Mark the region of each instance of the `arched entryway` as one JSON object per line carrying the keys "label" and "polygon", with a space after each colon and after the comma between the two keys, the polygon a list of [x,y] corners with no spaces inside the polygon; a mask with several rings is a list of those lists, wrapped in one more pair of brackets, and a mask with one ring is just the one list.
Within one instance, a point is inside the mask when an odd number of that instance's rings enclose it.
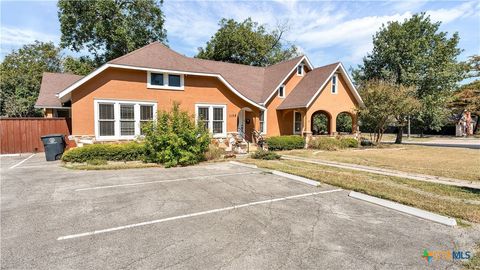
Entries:
{"label": "arched entryway", "polygon": [[354,130],[354,118],[352,114],[348,112],[342,112],[337,115],[336,120],[336,132],[341,133],[346,133],[351,134]]}
{"label": "arched entryway", "polygon": [[326,135],[330,134],[330,128],[331,116],[328,112],[319,110],[313,113],[311,119],[311,127],[312,135]]}

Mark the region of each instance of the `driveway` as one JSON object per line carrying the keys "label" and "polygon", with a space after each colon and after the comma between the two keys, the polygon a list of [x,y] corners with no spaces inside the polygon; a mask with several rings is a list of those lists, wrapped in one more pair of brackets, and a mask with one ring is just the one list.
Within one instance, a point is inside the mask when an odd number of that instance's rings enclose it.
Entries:
{"label": "driveway", "polygon": [[[424,269],[426,262],[421,256],[425,248],[429,250],[471,249],[474,242],[480,241],[479,231],[472,228],[452,228],[414,217],[348,197],[348,192],[326,185],[315,187],[261,171],[227,163],[221,163],[169,169],[154,168],[116,171],[74,171],[60,167],[58,162],[46,162],[40,153],[17,165],[28,156],[1,158],[1,268],[6,269],[143,269],[159,268],[187,269],[303,269],[307,268],[350,269]],[[434,260],[430,265],[434,268],[458,268],[460,264]]]}

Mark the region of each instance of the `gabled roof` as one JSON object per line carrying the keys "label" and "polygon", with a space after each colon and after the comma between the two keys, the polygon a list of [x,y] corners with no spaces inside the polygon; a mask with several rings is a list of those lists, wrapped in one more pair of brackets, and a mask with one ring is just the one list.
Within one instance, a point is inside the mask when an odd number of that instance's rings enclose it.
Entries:
{"label": "gabled roof", "polygon": [[39,96],[35,105],[36,108],[58,108],[62,107],[62,103],[56,96],[59,92],[84,77],[76,75],[65,73],[54,73],[44,72],[42,78]]}
{"label": "gabled roof", "polygon": [[344,77],[349,88],[360,106],[363,106],[363,102],[361,98],[341,63],[337,62],[332,64],[316,68],[306,74],[304,78],[302,79],[285,99],[277,108],[278,110],[298,108],[308,108],[324,88],[335,72],[339,71]]}
{"label": "gabled roof", "polygon": [[136,50],[123,56],[110,61],[106,64],[84,78],[70,86],[60,93],[59,96],[61,98],[67,95],[76,88],[109,67],[136,69],[154,71],[170,71],[188,74],[218,77],[229,88],[236,94],[250,103],[258,107],[263,107],[258,104],[262,104],[266,99],[296,66],[300,62],[304,60],[309,68],[313,68],[306,57],[302,56],[267,67],[259,67],[193,58],[182,55],[172,50],[159,42],[155,42]]}

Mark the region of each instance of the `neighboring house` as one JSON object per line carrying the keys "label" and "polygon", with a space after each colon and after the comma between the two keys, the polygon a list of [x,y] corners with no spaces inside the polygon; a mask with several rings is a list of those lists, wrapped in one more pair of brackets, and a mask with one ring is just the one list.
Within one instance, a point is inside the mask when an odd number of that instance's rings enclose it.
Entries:
{"label": "neighboring house", "polygon": [[44,109],[47,117],[58,116],[71,116],[73,137],[97,141],[127,140],[132,139],[141,134],[140,123],[154,119],[158,110],[169,110],[174,102],[179,102],[181,108],[190,112],[196,116],[197,121],[203,121],[215,138],[225,138],[230,134],[239,135],[251,142],[253,130],[269,136],[296,134],[307,136],[311,135],[314,114],[323,113],[329,118],[329,134],[336,134],[336,118],[339,113],[346,112],[350,114],[356,124],[355,108],[364,104],[341,63],[336,63],[317,68],[313,67],[305,55],[267,67],[258,67],[220,62],[187,57],[177,53],[160,43],[155,42],[107,63],[85,77],[68,74],[44,73],[39,96],[35,107]]}

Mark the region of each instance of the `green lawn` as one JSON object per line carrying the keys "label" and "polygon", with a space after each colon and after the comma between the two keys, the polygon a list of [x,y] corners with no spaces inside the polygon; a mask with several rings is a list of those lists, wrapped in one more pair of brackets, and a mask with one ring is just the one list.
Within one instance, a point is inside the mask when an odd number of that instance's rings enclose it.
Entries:
{"label": "green lawn", "polygon": [[281,154],[286,154],[318,159],[349,163],[378,167],[416,173],[427,174],[437,176],[467,180],[480,181],[480,150],[459,148],[406,145],[387,145],[383,148],[349,149],[336,151],[296,150],[282,152]]}
{"label": "green lawn", "polygon": [[286,160],[280,160],[272,161],[248,159],[242,162],[254,164],[260,167],[277,170],[313,179],[324,183],[386,199],[426,210],[453,217],[466,221],[480,223],[480,191],[478,190],[457,187],[393,177],[325,166],[298,161]]}

